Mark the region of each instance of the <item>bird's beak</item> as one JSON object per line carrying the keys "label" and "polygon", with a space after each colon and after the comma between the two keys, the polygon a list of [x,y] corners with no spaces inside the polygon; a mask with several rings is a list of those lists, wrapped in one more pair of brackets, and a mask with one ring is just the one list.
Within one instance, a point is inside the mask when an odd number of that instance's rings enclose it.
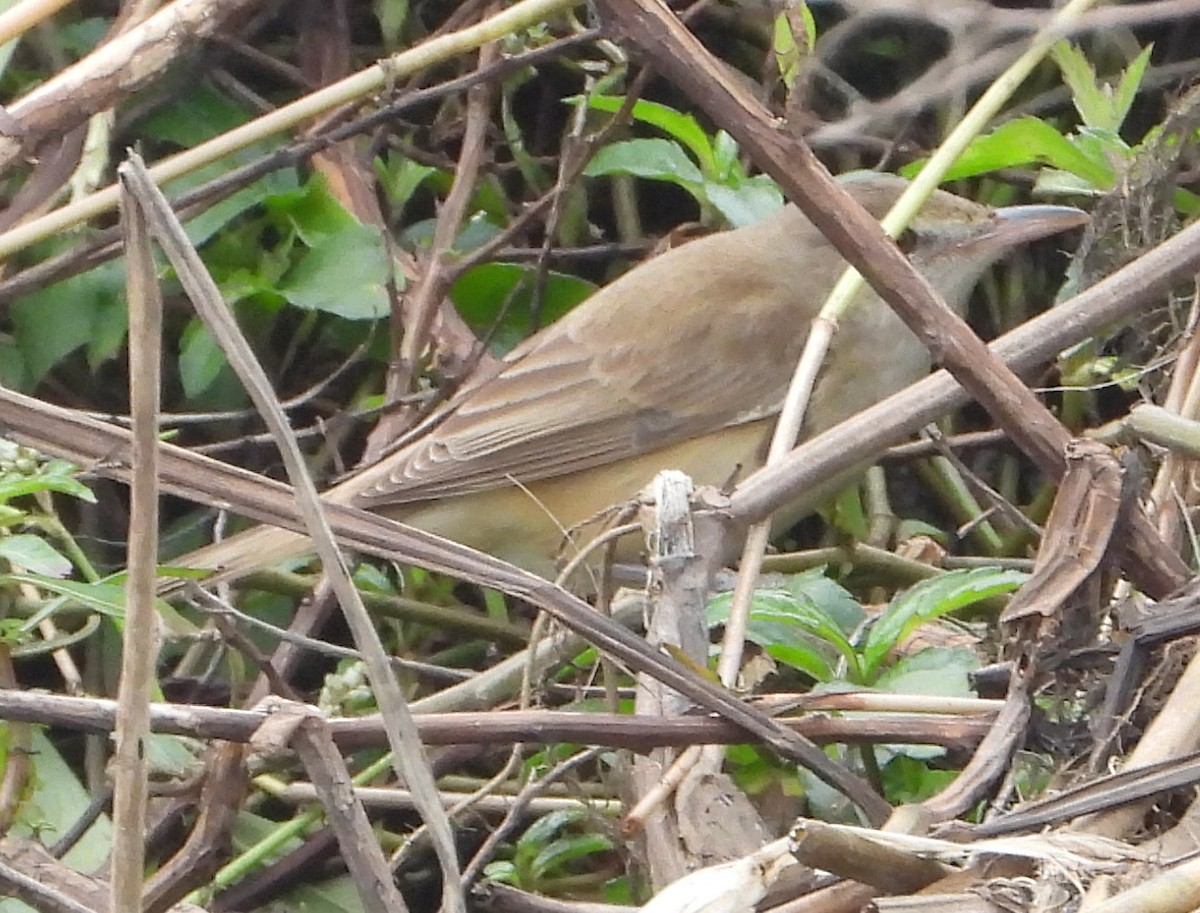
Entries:
{"label": "bird's beak", "polygon": [[1089,217],[1087,213],[1074,207],[1051,205],[1023,205],[997,209],[994,214],[994,229],[978,240],[1006,249],[1030,242],[1087,224]]}

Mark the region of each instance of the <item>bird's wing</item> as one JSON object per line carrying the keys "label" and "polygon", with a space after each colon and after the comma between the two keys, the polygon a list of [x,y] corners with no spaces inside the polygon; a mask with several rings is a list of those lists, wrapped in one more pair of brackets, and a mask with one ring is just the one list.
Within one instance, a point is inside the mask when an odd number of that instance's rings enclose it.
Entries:
{"label": "bird's wing", "polygon": [[[775,303],[781,293],[745,274],[745,261],[735,256],[712,257],[703,239],[663,256],[673,265],[653,261],[600,292],[574,312],[512,353],[498,374],[455,398],[446,416],[432,431],[371,470],[372,484],[357,491],[356,503],[370,507],[485,490],[518,481],[529,483],[652,451],[688,438],[777,413],[793,361],[808,328],[802,317],[788,333],[780,333],[778,322],[758,320],[761,298]],[[665,296],[701,296],[730,269],[736,272],[737,301],[713,303],[673,320]],[[662,358],[664,349],[687,353],[687,358]],[[670,268],[670,286],[661,281],[662,266]]]}

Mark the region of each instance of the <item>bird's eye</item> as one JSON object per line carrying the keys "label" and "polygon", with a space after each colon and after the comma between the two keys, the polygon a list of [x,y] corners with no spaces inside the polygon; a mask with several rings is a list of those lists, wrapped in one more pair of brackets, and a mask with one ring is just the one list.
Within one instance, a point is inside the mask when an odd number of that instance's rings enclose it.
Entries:
{"label": "bird's eye", "polygon": [[905,255],[909,255],[913,253],[918,245],[919,238],[917,234],[913,229],[909,228],[904,230],[895,240],[897,245]]}

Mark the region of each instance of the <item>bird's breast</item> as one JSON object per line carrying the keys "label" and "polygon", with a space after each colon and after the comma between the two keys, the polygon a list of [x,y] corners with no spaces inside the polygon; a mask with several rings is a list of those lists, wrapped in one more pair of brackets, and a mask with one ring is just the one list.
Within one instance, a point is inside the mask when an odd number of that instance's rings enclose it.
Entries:
{"label": "bird's breast", "polygon": [[[436,501],[405,505],[392,514],[397,519],[496,556],[546,577],[554,577],[554,561],[567,530],[576,530],[572,540],[583,544],[602,529],[604,516],[628,503],[664,468],[686,472],[697,485],[723,486],[760,466],[773,421],[763,420],[705,435],[626,460],[520,486],[507,486],[467,495],[442,498]],[[618,551],[625,561],[639,557],[642,549],[641,536],[628,536]]]}

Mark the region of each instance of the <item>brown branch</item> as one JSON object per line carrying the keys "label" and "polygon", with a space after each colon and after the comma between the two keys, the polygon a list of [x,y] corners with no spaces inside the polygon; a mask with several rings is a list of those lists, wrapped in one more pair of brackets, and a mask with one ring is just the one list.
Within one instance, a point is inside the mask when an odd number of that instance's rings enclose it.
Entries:
{"label": "brown branch", "polygon": [[[454,272],[449,267],[455,257],[452,251],[466,214],[484,158],[491,109],[494,102],[493,82],[481,80],[467,91],[466,125],[459,157],[454,170],[454,180],[438,215],[423,274],[402,308],[394,310],[392,317],[393,336],[400,335],[396,357],[387,374],[385,402],[390,405],[410,393],[424,354],[429,346],[436,316],[442,307],[454,278]],[[412,424],[417,410],[402,409],[384,414],[370,436],[363,462],[368,463],[378,456]],[[477,71],[486,70],[499,58],[499,48],[494,42],[480,48]]]}
{"label": "brown branch", "polygon": [[5,171],[48,139],[77,127],[93,114],[109,109],[159,77],[166,68],[174,64],[202,40],[212,35],[244,9],[256,5],[246,0],[176,0],[141,25],[105,44],[79,62],[40,85],[8,107],[7,112],[20,123],[19,135],[0,134],[0,172]]}
{"label": "brown branch", "polygon": [[328,726],[315,709],[292,704],[284,711],[304,714],[292,736],[291,742],[320,798],[326,817],[336,836],[341,853],[367,913],[407,913],[408,909],[396,886],[361,802],[354,796],[351,777],[345,761],[332,740]]}
{"label": "brown branch", "polygon": [[0,840],[0,896],[19,899],[45,913],[100,913],[108,910],[110,892],[106,883],[76,871],[48,854],[41,845],[28,839],[5,837]]}
{"label": "brown branch", "polygon": [[[714,716],[681,716],[651,719],[625,715],[538,710],[422,714],[415,717],[421,740],[430,745],[570,742],[647,751],[655,747],[737,743],[748,740],[743,729]],[[811,711],[802,716],[778,721],[793,731],[823,743],[899,743],[940,745],[953,750],[971,751],[992,725],[987,715],[945,715],[890,713],[878,716],[860,714],[850,718]],[[108,699],[76,697],[0,688],[0,719],[35,722],[90,733],[108,733],[113,727],[114,702]],[[265,719],[264,712],[156,703],[151,706],[151,731],[234,742],[247,742]],[[385,745],[382,723],[374,717],[330,720],[329,727],[335,743],[345,751]],[[829,695],[822,707],[831,711],[854,709],[854,695]]]}
{"label": "brown branch", "polygon": [[244,762],[245,747],[238,744],[220,744],[211,750],[203,787],[197,804],[197,820],[183,847],[147,880],[143,897],[144,913],[162,913],[193,890],[204,887],[228,857],[236,818],[240,811],[248,783],[248,772]]}

